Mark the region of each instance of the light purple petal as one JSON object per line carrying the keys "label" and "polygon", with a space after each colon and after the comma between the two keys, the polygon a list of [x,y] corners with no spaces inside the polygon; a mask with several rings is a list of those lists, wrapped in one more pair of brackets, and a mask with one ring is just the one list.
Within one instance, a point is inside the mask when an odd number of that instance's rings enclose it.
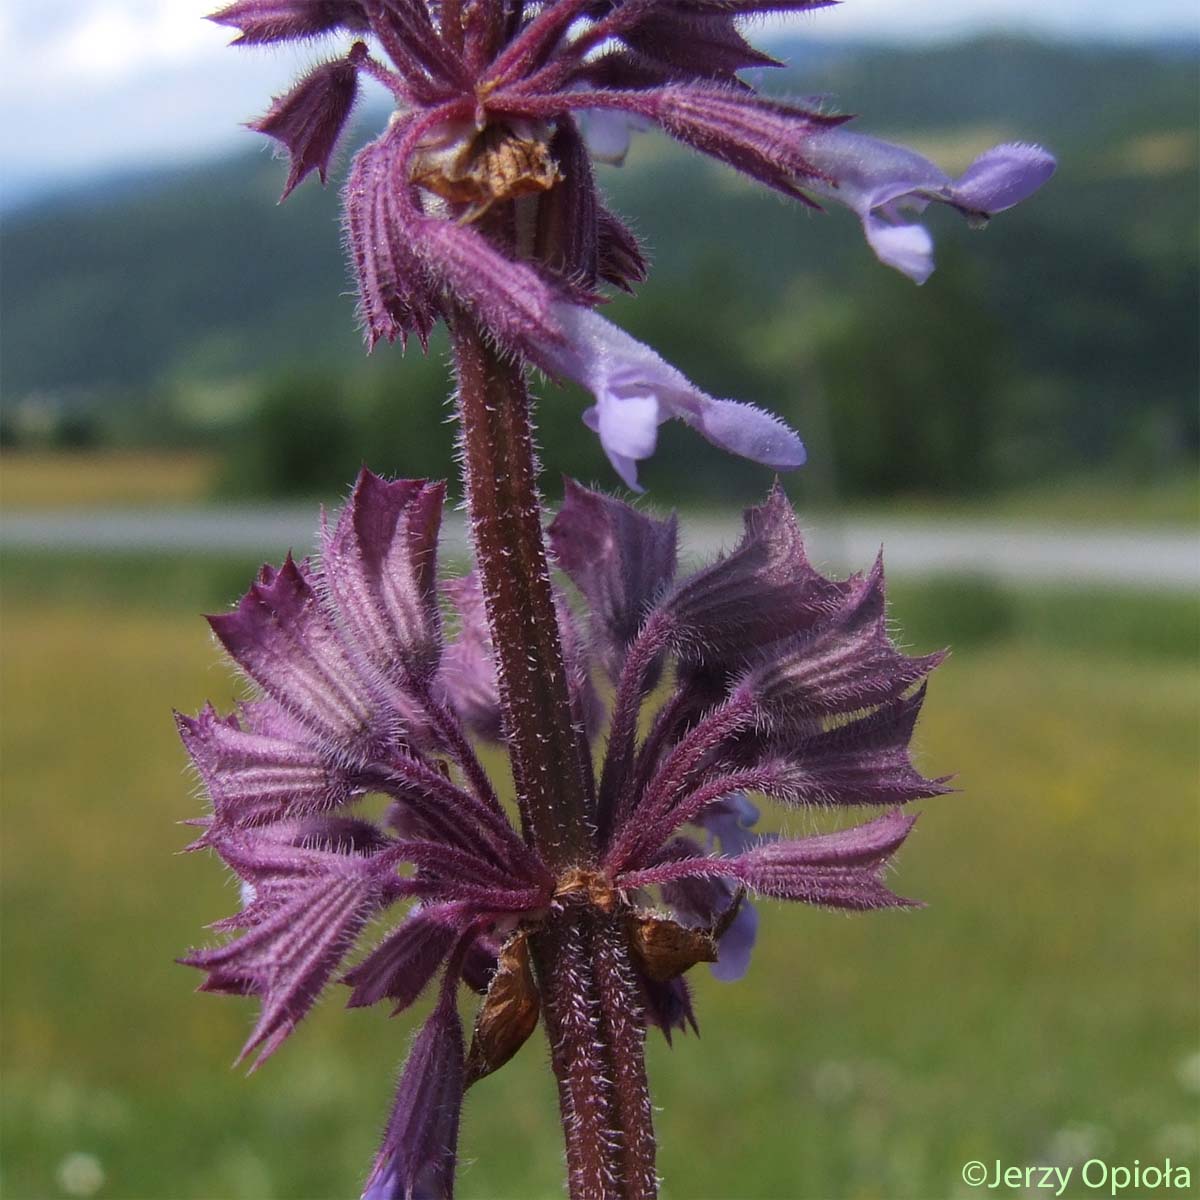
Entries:
{"label": "light purple petal", "polygon": [[990,215],[1010,208],[1032,195],[1052,176],[1056,168],[1056,159],[1040,146],[1014,143],[996,146],[979,156],[954,184],[951,190],[954,202],[967,210]]}
{"label": "light purple petal", "polygon": [[578,115],[582,135],[593,160],[622,166],[630,148],[632,131],[643,132],[648,126],[647,122],[633,115],[614,110],[596,109],[581,111]]}
{"label": "light purple petal", "polygon": [[845,205],[863,217],[873,210],[912,193],[935,193],[950,186],[950,177],[927,158],[905,147],[841,128],[814,131],[806,140],[804,149],[807,159],[827,177],[827,181],[806,186]]}
{"label": "light purple petal", "polygon": [[553,305],[553,314],[565,335],[561,343],[532,343],[530,353],[551,373],[572,379],[592,391],[597,404],[584,415],[585,423],[599,434],[607,455],[626,483],[636,488],[636,463],[654,453],[658,425],[674,417],[686,422],[715,444],[730,451],[780,469],[790,469],[804,463],[804,448],[798,437],[780,421],[755,407],[708,396],[648,347],[590,309],[560,302]]}
{"label": "light purple petal", "polygon": [[718,961],[709,967],[714,977],[723,982],[735,982],[744,977],[748,970],[757,936],[759,921],[758,913],[751,902],[743,897],[731,924],[718,941]]}
{"label": "light purple petal", "polygon": [[945,203],[970,214],[988,215],[1009,208],[1031,195],[1054,173],[1055,159],[1039,147],[1017,144],[997,146],[981,155],[956,182],[932,162],[913,150],[840,128],[815,131],[805,142],[807,156],[826,178],[805,183],[812,191],[846,205],[860,217],[868,242],[879,260],[922,285],[934,270],[932,237],[921,225],[905,223],[899,214],[902,207],[921,211],[931,202]]}
{"label": "light purple petal", "polygon": [[[719,923],[737,897],[735,885],[727,879],[716,875],[684,878],[663,884],[661,889],[663,900],[674,912],[678,920],[693,927],[710,928]],[[717,941],[718,959],[711,967],[714,976],[725,982],[732,982],[743,977],[747,970],[757,934],[758,915],[744,895],[738,901],[739,907],[729,926]],[[748,824],[757,820],[759,811],[742,796],[729,798],[729,824],[737,828],[722,842],[722,851],[729,858],[758,843],[760,838],[747,835],[739,825],[739,817],[753,815]],[[678,845],[691,847],[687,853],[700,856],[701,850],[695,840],[679,838]],[[710,851],[714,840],[711,830],[708,840]]]}
{"label": "light purple petal", "polygon": [[659,400],[649,392],[630,391],[624,394],[615,390],[603,391],[598,395],[597,404],[590,415],[603,446],[610,459],[642,460],[652,455],[657,445],[657,426],[664,418]]}
{"label": "light purple petal", "polygon": [[879,260],[904,274],[920,286],[926,282],[934,270],[933,241],[927,229],[919,224],[892,224],[869,213],[863,217],[863,227],[869,244]]}
{"label": "light purple petal", "polygon": [[791,470],[803,465],[806,460],[806,451],[799,439],[782,420],[755,406],[743,402],[703,397],[694,423],[710,442],[732,453],[780,470]]}
{"label": "light purple petal", "polygon": [[708,805],[693,822],[708,834],[709,850],[715,845],[723,854],[731,856],[742,853],[760,839],[753,829],[760,818],[760,811],[741,791]]}

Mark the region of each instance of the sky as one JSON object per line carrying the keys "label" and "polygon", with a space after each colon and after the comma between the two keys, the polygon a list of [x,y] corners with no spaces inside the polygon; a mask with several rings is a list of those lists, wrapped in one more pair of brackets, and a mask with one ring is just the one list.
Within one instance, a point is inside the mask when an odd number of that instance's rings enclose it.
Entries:
{"label": "sky", "polygon": [[[263,110],[270,96],[282,90],[297,71],[321,59],[320,44],[291,48],[226,49],[231,32],[203,20],[215,0],[39,0],[0,7],[0,159],[5,165],[0,197],[7,206],[39,188],[62,185],[129,168],[189,161],[257,140],[240,125]],[[842,5],[762,30],[761,41],[783,28],[815,39],[872,38],[916,42],[1000,29],[1077,40],[1082,37],[1127,40],[1181,37],[1200,41],[1200,7],[1192,0],[846,0]]]}

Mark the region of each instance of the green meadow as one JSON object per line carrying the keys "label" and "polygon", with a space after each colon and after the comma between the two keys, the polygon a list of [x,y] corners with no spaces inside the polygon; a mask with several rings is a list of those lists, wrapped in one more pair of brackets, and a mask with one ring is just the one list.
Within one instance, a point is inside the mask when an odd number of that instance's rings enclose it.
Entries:
{"label": "green meadow", "polygon": [[[957,772],[958,793],[920,805],[925,811],[892,882],[928,908],[858,917],[764,903],[760,947],[747,980],[730,986],[695,971],[701,1038],[653,1039],[650,1060],[667,1200],[920,1200],[971,1195],[959,1177],[964,1163],[1182,1162],[1199,1175],[1196,1114],[1200,1090],[1197,827],[1197,622],[1191,599],[1086,592],[1009,591],[972,581],[896,588],[893,613],[908,643],[925,650],[950,639],[956,651],[934,679],[916,746],[929,773]],[[6,557],[3,621],[4,891],[3,1194],[16,1198],[92,1195],[142,1200],[318,1200],[347,1195],[368,1164],[417,1014],[389,1020],[384,1009],[346,1012],[332,993],[276,1057],[251,1079],[229,1066],[251,1021],[252,1003],[192,993],[200,977],[172,960],[205,937],[203,925],[234,910],[238,892],[214,861],[178,853],[188,834],[177,822],[202,810],[171,723],[171,709],[228,702],[238,688],[195,613],[230,601],[253,564],[215,560]],[[466,1200],[534,1200],[561,1195],[560,1140],[545,1047],[535,1038],[514,1062],[467,1097],[459,1194]],[[793,830],[817,824],[805,815],[788,814]]]}

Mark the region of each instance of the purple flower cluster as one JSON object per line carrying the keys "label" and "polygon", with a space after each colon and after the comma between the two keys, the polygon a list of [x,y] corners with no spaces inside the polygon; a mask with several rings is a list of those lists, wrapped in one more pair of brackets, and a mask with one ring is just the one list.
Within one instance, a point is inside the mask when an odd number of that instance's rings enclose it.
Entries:
{"label": "purple flower cluster", "polygon": [[[443,490],[421,481],[386,482],[364,470],[338,519],[323,524],[317,558],[266,569],[234,610],[209,619],[218,638],[253,686],[253,696],[226,718],[209,709],[177,723],[213,806],[196,846],[214,849],[242,882],[243,909],[215,926],[234,936],[183,961],[208,973],[202,990],[258,996],[262,1010],[242,1054],[271,1055],[332,981],[347,984],[352,1008],[387,1001],[400,1013],[433,984],[434,1008],[413,1044],[365,1195],[375,1200],[451,1195],[464,1088],[508,1061],[536,1026],[540,1004],[527,941],[567,906],[588,907],[623,927],[643,1007],[637,1019],[671,1034],[695,1023],[685,971],[706,960],[723,979],[745,972],[756,928],[746,892],[847,910],[907,905],[881,882],[882,872],[913,826],[899,806],[947,790],[914,769],[907,748],[937,656],[906,657],[887,636],[882,566],[840,582],[824,577],[808,562],[794,515],[780,489],[745,514],[745,534],[728,556],[677,580],[676,525],[574,484],[548,530],[554,558],[583,603],[578,622],[564,596],[559,600],[575,724],[593,737],[602,714],[591,676],[602,669],[615,687],[600,775],[590,781],[596,817],[594,861],[553,872],[511,821],[467,735],[506,738],[483,602],[472,576],[438,587],[435,563]],[[795,808],[878,807],[884,815],[853,828],[811,837],[756,836],[751,792]],[[411,900],[402,920],[348,970],[346,964],[368,922]],[[483,996],[468,1049],[457,1010],[460,984]],[[369,795],[387,799],[378,821],[354,810]],[[660,687],[664,702],[646,727],[641,709]],[[453,611],[453,634],[445,636],[442,593]]]}
{"label": "purple flower cluster", "polygon": [[267,44],[333,34],[354,39],[344,55],[313,68],[253,126],[284,146],[292,162],[283,195],[315,170],[323,180],[365,74],[385,85],[397,106],[385,133],[356,153],[344,191],[345,226],[358,285],[361,318],[369,344],[416,335],[424,345],[436,321],[467,311],[507,353],[590,388],[597,401],[586,417],[622,479],[636,487],[636,463],[653,453],[659,424],[676,417],[722,448],[782,470],[802,464],[805,450],[794,432],[753,405],[712,398],[646,348],[594,312],[604,284],[629,291],[647,275],[647,262],[632,231],[606,206],[595,183],[591,160],[621,160],[632,128],[654,127],[791,198],[815,207],[815,195],[845,204],[859,216],[876,256],[921,284],[933,269],[931,236],[902,213],[941,202],[978,223],[1031,195],[1054,171],[1054,158],[1036,146],[1003,144],[985,153],[956,181],[912,151],[845,130],[847,117],[761,96],[737,75],[744,68],[780,65],[744,40],[739,20],[822,8],[829,0],[493,0],[237,0],[212,18],[239,31],[239,44]]}

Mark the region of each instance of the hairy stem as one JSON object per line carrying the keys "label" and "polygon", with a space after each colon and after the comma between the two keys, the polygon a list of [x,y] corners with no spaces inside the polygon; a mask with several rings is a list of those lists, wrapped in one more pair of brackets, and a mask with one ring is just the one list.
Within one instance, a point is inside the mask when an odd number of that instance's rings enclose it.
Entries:
{"label": "hairy stem", "polygon": [[[596,863],[594,780],[585,736],[573,721],[569,688],[544,545],[527,387],[522,366],[497,356],[465,313],[453,322],[465,483],[477,561],[494,648],[505,729],[526,837],[554,873]],[[617,918],[604,914],[579,897],[567,897],[531,939],[564,1126],[571,1200],[652,1200],[656,1193],[655,1148],[644,1060],[644,1023],[624,930]]]}
{"label": "hairy stem", "polygon": [[579,903],[557,914],[531,942],[542,997],[543,1013],[558,1087],[566,1144],[570,1200],[652,1200],[656,1196],[655,1147],[649,1094],[644,1065],[644,1027],[625,936],[617,920]]}
{"label": "hairy stem", "polygon": [[471,319],[462,313],[453,324],[465,482],[477,563],[494,647],[503,716],[517,792],[527,835],[545,862],[554,869],[592,862],[591,769],[584,739],[572,720],[568,683],[544,545],[527,387],[523,367],[500,358],[486,343]]}

